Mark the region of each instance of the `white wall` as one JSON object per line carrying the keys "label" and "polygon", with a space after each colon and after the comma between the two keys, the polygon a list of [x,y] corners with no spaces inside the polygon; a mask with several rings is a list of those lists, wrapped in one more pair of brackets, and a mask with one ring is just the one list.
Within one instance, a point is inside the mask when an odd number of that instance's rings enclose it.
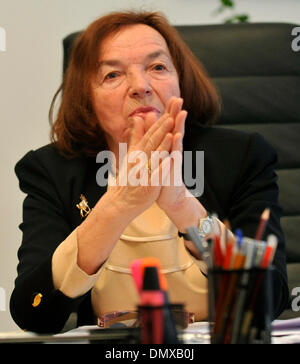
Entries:
{"label": "white wall", "polygon": [[[149,10],[162,10],[173,24],[197,24],[220,23],[227,14],[216,16],[211,15],[218,5],[218,0],[108,0],[0,0],[0,26],[6,30],[6,52],[0,52],[0,121],[1,130],[0,155],[1,171],[0,210],[1,237],[0,244],[0,331],[8,331],[17,329],[9,315],[8,303],[16,272],[17,259],[16,255],[21,239],[21,235],[18,226],[21,221],[23,195],[19,190],[13,168],[16,162],[28,151],[48,143],[49,130],[47,116],[50,103],[53,95],[60,83],[62,67],[62,38],[72,32],[83,28],[100,15],[113,10],[133,8],[141,8]],[[252,21],[276,21],[300,23],[300,0],[236,0],[237,6],[236,11],[249,13]],[[4,304],[2,296],[6,296]]]}

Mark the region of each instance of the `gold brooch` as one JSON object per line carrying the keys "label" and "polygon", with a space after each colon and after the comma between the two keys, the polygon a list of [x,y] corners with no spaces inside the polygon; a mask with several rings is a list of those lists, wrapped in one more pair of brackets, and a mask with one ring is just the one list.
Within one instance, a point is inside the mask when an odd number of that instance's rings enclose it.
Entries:
{"label": "gold brooch", "polygon": [[82,218],[84,218],[89,215],[89,214],[91,211],[90,207],[88,206],[88,202],[84,195],[82,195],[80,196],[81,202],[75,206],[80,210],[80,214]]}
{"label": "gold brooch", "polygon": [[37,295],[36,293],[33,299],[32,305],[33,307],[37,307],[41,304],[43,296],[41,293],[37,293]]}

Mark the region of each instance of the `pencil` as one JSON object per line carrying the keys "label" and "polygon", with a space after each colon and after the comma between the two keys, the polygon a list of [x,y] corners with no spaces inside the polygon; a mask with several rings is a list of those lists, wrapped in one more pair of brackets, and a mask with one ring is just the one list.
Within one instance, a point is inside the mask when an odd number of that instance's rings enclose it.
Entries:
{"label": "pencil", "polygon": [[263,235],[268,221],[270,216],[270,209],[268,208],[266,208],[263,212],[261,216],[260,221],[256,234],[255,239],[257,240],[261,240]]}
{"label": "pencil", "polygon": [[224,221],[223,222],[227,230],[231,230],[231,225],[229,220],[228,219],[224,219]]}

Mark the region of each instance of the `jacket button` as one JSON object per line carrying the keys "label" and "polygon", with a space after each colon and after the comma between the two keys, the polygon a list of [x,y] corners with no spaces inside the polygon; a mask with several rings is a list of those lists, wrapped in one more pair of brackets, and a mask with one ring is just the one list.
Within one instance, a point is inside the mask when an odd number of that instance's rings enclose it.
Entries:
{"label": "jacket button", "polygon": [[32,304],[33,307],[37,307],[41,304],[43,295],[40,293],[36,293],[38,294],[34,294],[34,296]]}

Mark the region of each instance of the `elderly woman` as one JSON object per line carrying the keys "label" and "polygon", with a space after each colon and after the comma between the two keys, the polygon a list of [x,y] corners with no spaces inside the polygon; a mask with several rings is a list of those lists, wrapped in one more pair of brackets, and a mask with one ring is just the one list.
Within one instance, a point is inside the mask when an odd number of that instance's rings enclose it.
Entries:
{"label": "elderly woman", "polygon": [[[139,301],[130,270],[132,260],[147,256],[159,258],[166,277],[171,301],[184,303],[187,310],[194,313],[198,321],[207,318],[207,283],[199,257],[187,235],[179,237],[178,232],[185,233],[187,227],[205,222],[212,228],[203,233],[225,234],[221,219],[228,218],[233,229],[240,227],[246,236],[254,236],[262,211],[268,206],[272,211],[265,234],[275,233],[279,241],[274,263],[276,270],[273,277],[275,317],[284,309],[288,295],[286,279],[283,234],[279,223],[280,209],[277,201],[278,193],[274,169],[276,162],[275,152],[259,135],[236,132],[210,126],[216,118],[219,108],[218,96],[203,68],[164,17],[157,13],[111,13],[100,18],[90,25],[77,40],[62,87],[62,98],[56,119],[52,126],[52,143],[28,154],[17,163],[16,170],[21,189],[28,195],[24,200],[23,240],[19,252],[18,274],[11,300],[11,315],[21,328],[38,332],[60,332],[72,311],[78,313],[78,325],[95,323],[95,318],[111,311],[122,310],[134,310]],[[196,151],[205,151],[204,193],[191,193],[181,179],[164,184],[165,176],[174,177],[182,167],[182,160],[173,161],[172,154],[182,155],[185,150],[192,151],[193,160],[189,163],[191,175],[200,166],[195,156]],[[95,162],[98,153],[106,150],[116,158],[108,177],[116,182],[104,187],[97,184],[96,177],[101,165]],[[143,172],[136,169],[141,153],[148,158],[146,184],[130,182]],[[166,152],[161,159],[155,161],[151,156],[154,151]],[[158,175],[160,183],[151,185],[151,178]],[[125,145],[127,154],[122,156],[119,149]],[[209,217],[209,212],[215,212],[220,219]],[[120,183],[121,176],[125,174],[127,183]],[[136,161],[128,157],[136,151]]]}

